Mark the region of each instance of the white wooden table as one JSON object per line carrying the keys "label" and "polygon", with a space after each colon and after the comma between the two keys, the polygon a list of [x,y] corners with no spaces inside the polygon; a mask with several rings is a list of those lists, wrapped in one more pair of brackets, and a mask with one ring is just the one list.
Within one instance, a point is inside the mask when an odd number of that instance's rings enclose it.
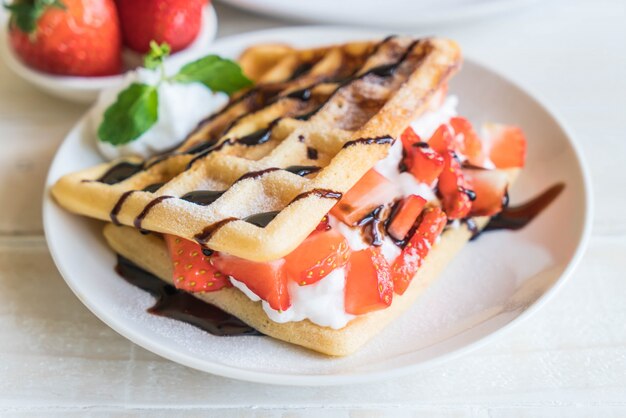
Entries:
{"label": "white wooden table", "polygon": [[[105,416],[137,413],[155,416],[198,416],[201,409],[209,409],[218,417],[254,416],[265,417],[317,416],[338,417],[375,417],[386,407],[392,407],[391,416],[430,415],[481,417],[626,416],[626,219],[623,213],[626,207],[626,128],[626,3],[622,0],[546,2],[513,15],[436,31],[459,40],[467,54],[504,73],[544,99],[570,125],[582,147],[592,172],[596,207],[592,240],[582,263],[564,290],[536,315],[505,333],[499,340],[471,354],[420,373],[394,380],[358,386],[319,388],[274,387],[234,381],[198,372],[167,361],[130,343],[103,324],[82,305],[63,282],[48,253],[43,235],[40,208],[44,177],[53,154],[68,130],[85,109],[47,97],[16,77],[0,62],[0,415],[39,416],[51,410],[61,416]],[[287,25],[282,21],[253,16],[219,5],[220,36],[249,30]]]}

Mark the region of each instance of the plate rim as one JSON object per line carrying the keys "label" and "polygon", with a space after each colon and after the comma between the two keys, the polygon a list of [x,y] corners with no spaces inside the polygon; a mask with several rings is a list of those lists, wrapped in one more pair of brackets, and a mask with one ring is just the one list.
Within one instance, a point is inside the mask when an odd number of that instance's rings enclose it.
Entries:
{"label": "plate rim", "polygon": [[[113,330],[135,344],[164,358],[197,370],[235,379],[260,383],[280,385],[315,386],[329,386],[369,382],[402,376],[432,367],[462,356],[487,344],[534,314],[542,307],[562,288],[578,265],[586,250],[591,234],[593,214],[593,206],[591,182],[587,164],[578,141],[570,128],[546,101],[534,92],[475,59],[465,56],[464,60],[471,63],[479,68],[505,80],[518,90],[550,117],[563,132],[573,152],[574,159],[581,176],[581,190],[584,196],[584,211],[582,227],[576,247],[564,270],[552,286],[526,309],[506,324],[468,344],[433,358],[421,362],[380,371],[362,371],[319,375],[303,374],[270,373],[244,369],[203,360],[200,364],[195,360],[174,350],[167,349],[151,338],[129,331],[110,314],[91,305],[70,280],[57,248],[50,244],[50,226],[53,207],[57,206],[49,192],[50,187],[57,178],[53,176],[61,151],[68,143],[68,138],[75,135],[83,128],[88,116],[88,110],[73,126],[55,153],[47,173],[43,199],[43,220],[45,237],[53,260],[63,279],[80,301],[97,317]],[[286,27],[248,32],[219,39],[224,43],[240,42],[241,38],[253,40],[256,35],[272,36],[272,34],[287,36],[293,31],[313,30],[326,32],[331,30],[343,32],[347,35],[356,34],[368,36],[380,36],[380,31],[361,30],[337,26],[304,26],[300,27]]]}

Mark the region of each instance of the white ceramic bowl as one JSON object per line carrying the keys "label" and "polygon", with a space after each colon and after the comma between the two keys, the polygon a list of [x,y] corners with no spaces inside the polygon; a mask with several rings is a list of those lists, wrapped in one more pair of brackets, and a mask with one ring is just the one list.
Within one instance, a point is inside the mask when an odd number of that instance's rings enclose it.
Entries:
{"label": "white ceramic bowl", "polygon": [[[518,232],[504,231],[487,233],[465,247],[437,281],[412,307],[357,353],[345,358],[330,358],[266,337],[217,337],[186,324],[147,313],[154,300],[149,294],[129,284],[114,272],[115,257],[101,235],[102,223],[68,213],[54,202],[46,189],[43,209],[46,238],[54,260],[67,283],[86,306],[113,329],[137,344],[164,357],[193,368],[233,378],[276,384],[324,385],[353,383],[401,375],[438,363],[467,352],[488,341],[544,304],[563,284],[581,257],[590,232],[591,202],[588,176],[579,151],[569,132],[540,102],[512,82],[467,58],[463,68],[450,85],[450,91],[460,97],[460,113],[478,124],[486,120],[522,125],[528,139],[528,164],[510,192],[513,205],[531,198],[557,182],[565,182],[565,191],[528,226]],[[210,49],[223,56],[235,57],[247,46],[261,42],[288,42],[301,47],[384,36],[380,33],[325,27],[300,27],[248,33],[218,40]],[[82,118],[68,135],[54,159],[47,180],[48,188],[63,174],[87,167],[102,161],[91,139],[86,121]]]}
{"label": "white ceramic bowl", "polygon": [[[83,77],[50,75],[33,69],[25,65],[14,53],[9,43],[6,27],[7,16],[4,12],[0,17],[0,56],[13,72],[25,80],[51,95],[77,103],[93,103],[97,98],[101,90],[118,84],[123,80],[124,74],[101,77]],[[206,54],[217,33],[217,17],[213,6],[209,4],[203,11],[203,22],[200,32],[194,42],[185,49],[178,52],[167,59],[166,66],[175,68]],[[128,50],[124,50],[124,62],[128,69],[141,64],[140,55]]]}

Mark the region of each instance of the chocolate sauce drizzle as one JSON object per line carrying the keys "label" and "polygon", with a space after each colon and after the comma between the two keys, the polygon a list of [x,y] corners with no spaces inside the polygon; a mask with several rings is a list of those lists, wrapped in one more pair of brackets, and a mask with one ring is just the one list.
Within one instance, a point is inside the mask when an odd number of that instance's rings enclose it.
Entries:
{"label": "chocolate sauce drizzle", "polygon": [[123,193],[118,200],[112,209],[109,216],[113,224],[117,226],[122,226],[118,219],[118,216],[124,203],[132,194],[136,192],[135,190],[131,190]]}
{"label": "chocolate sauce drizzle", "polygon": [[243,175],[236,180],[233,184],[234,186],[234,184],[247,179],[255,179],[260,177],[266,174],[271,172],[280,170],[280,168],[272,167],[269,168],[257,171],[249,172]]}
{"label": "chocolate sauce drizzle", "polygon": [[313,67],[313,63],[309,62],[305,62],[296,67],[296,68],[291,75],[288,80],[288,81],[292,81],[296,79],[309,72]]}
{"label": "chocolate sauce drizzle", "polygon": [[388,136],[382,136],[384,137],[362,138],[358,139],[349,141],[344,144],[342,148],[346,148],[360,144],[370,145],[375,144],[381,145],[386,144],[393,144],[394,139]]}
{"label": "chocolate sauce drizzle", "polygon": [[288,171],[294,174],[296,174],[302,177],[317,172],[321,169],[321,167],[315,166],[307,166],[293,165],[295,166],[290,166],[283,169],[286,171]]}
{"label": "chocolate sauce drizzle", "polygon": [[190,148],[186,151],[186,154],[198,154],[203,152],[207,150],[216,145],[217,141],[218,140],[211,140],[207,141],[201,142]]}
{"label": "chocolate sauce drizzle", "polygon": [[143,170],[143,163],[136,164],[124,161],[113,166],[96,181],[102,183],[110,185],[116,184],[129,178],[135,174]]}
{"label": "chocolate sauce drizzle", "polygon": [[165,183],[155,183],[147,186],[141,191],[153,193],[159,190]]}
{"label": "chocolate sauce drizzle", "polygon": [[269,141],[271,137],[271,128],[267,128],[261,129],[243,137],[239,138],[236,142],[246,146],[253,146],[260,145]]}
{"label": "chocolate sauce drizzle", "polygon": [[126,258],[118,255],[115,269],[118,274],[131,284],[149,293],[156,298],[155,304],[146,311],[152,314],[166,317],[190,324],[213,335],[224,336],[263,335],[237,318],[212,305],[205,302],[184,291],[179,290],[139,267]]}
{"label": "chocolate sauce drizzle", "polygon": [[220,228],[228,223],[239,219],[234,217],[229,217],[207,226],[199,233],[194,236],[194,238],[200,245],[205,246],[207,242],[211,239],[212,235]]}
{"label": "chocolate sauce drizzle", "polygon": [[209,205],[214,202],[226,192],[224,191],[198,190],[187,193],[179,198],[181,199],[198,205],[205,206]]}
{"label": "chocolate sauce drizzle", "polygon": [[163,195],[165,196],[160,196],[154,199],[148,203],[135,219],[133,223],[135,227],[140,230],[142,229],[141,225],[146,216],[148,215],[152,208],[164,200],[174,198],[174,196]]}
{"label": "chocolate sauce drizzle", "polygon": [[381,218],[382,212],[385,206],[383,205],[377,207],[371,212],[364,216],[356,225],[363,228],[363,232],[366,232],[369,237],[369,244],[375,246],[381,246],[383,242],[384,236],[383,228],[385,220]]}
{"label": "chocolate sauce drizzle", "polygon": [[311,98],[312,94],[311,89],[309,88],[305,88],[303,89],[297,90],[287,94],[285,97],[302,101],[307,101]]}
{"label": "chocolate sauce drizzle", "polygon": [[289,204],[291,204],[299,200],[306,198],[313,195],[322,198],[338,200],[342,198],[342,193],[334,191],[327,189],[314,189],[302,193],[296,196]]}
{"label": "chocolate sauce drizzle", "polygon": [[281,212],[279,211],[270,211],[272,212],[267,212],[255,214],[247,217],[243,219],[245,221],[259,227],[264,228]]}
{"label": "chocolate sauce drizzle", "polygon": [[538,196],[520,205],[512,207],[507,207],[498,214],[491,218],[489,222],[483,230],[485,232],[499,230],[518,230],[524,227],[528,224],[540,213],[547,207],[561,194],[565,187],[564,183],[557,183],[546,190]]}
{"label": "chocolate sauce drizzle", "polygon": [[407,58],[412,52],[416,45],[417,45],[422,41],[418,39],[412,42],[405,51],[403,55],[394,63],[381,65],[373,68],[364,73],[361,77],[372,75],[383,78],[389,77],[394,75],[397,69],[404,63]]}

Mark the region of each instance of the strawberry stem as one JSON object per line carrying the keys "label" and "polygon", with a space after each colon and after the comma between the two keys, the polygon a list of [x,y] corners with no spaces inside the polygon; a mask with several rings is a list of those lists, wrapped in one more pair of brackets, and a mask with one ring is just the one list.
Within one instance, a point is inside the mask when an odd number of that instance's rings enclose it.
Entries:
{"label": "strawberry stem", "polygon": [[167,79],[164,65],[164,61],[170,54],[171,50],[170,46],[166,43],[159,44],[155,41],[153,39],[150,43],[150,50],[144,58],[144,67],[148,69],[154,69],[159,68],[161,75],[161,82]]}
{"label": "strawberry stem", "polygon": [[65,10],[66,6],[59,0],[17,0],[10,4],[3,2],[4,8],[10,11],[11,15],[10,23],[11,27],[18,27],[23,33],[31,34],[36,31],[38,21],[48,8],[52,7]]}

